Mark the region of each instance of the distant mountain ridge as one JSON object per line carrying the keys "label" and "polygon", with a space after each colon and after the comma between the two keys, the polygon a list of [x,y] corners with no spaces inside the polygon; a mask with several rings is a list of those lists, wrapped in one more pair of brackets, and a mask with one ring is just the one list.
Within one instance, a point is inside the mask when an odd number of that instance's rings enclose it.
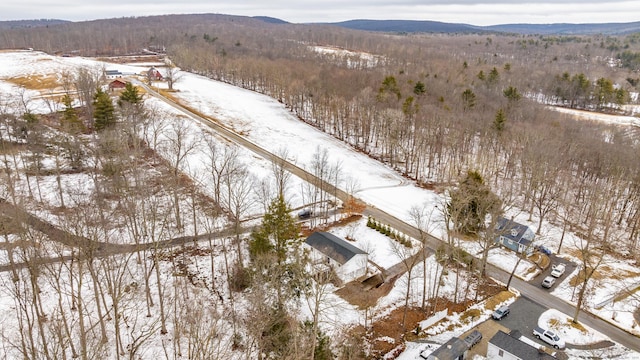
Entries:
{"label": "distant mountain ridge", "polygon": [[402,20],[378,20],[358,19],[341,22],[327,24],[352,29],[370,31],[393,32],[405,32],[409,33],[418,32],[459,33],[484,31],[480,27],[464,24],[449,23],[434,21]]}
{"label": "distant mountain ridge", "polygon": [[597,34],[618,35],[640,32],[640,22],[620,23],[599,23],[577,24],[560,23],[550,24],[507,24],[488,26],[477,26],[466,24],[448,23],[433,21],[401,20],[374,20],[361,19],[325,24],[358,30],[387,32],[416,33],[420,32],[429,33],[465,33],[494,32],[526,34],[557,35],[593,35]]}
{"label": "distant mountain ridge", "polygon": [[[357,30],[380,32],[409,33],[503,33],[554,35],[593,35],[597,34],[610,35],[621,35],[640,32],[640,21],[624,23],[590,23],[574,24],[564,23],[542,24],[504,24],[488,26],[478,26],[461,23],[453,23],[425,20],[383,20],[356,19],[341,22],[325,23],[305,23],[309,25],[328,25]],[[72,23],[71,21],[56,19],[35,19],[31,20],[22,20],[0,21],[0,29],[30,28]],[[251,17],[217,14],[225,16],[243,18],[250,18],[272,24],[294,24],[277,18],[265,16],[255,16]],[[204,14],[191,14],[195,16]]]}
{"label": "distant mountain ridge", "polygon": [[534,34],[549,35],[553,34],[566,35],[592,35],[596,34],[613,35],[621,35],[640,32],[640,21],[636,22],[624,23],[607,23],[573,24],[564,23],[546,24],[511,24],[487,26],[481,28],[493,31],[518,33],[523,34]]}
{"label": "distant mountain ridge", "polygon": [[31,20],[20,20],[0,21],[0,29],[7,29],[26,28],[41,27],[45,26],[62,24],[66,23],[70,23],[70,21],[55,19],[33,19]]}

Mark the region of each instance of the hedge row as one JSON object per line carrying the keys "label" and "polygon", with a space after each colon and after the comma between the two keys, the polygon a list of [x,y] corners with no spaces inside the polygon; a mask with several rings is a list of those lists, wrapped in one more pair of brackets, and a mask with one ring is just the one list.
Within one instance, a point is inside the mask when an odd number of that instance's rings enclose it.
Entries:
{"label": "hedge row", "polygon": [[389,225],[383,224],[372,218],[368,216],[367,226],[397,241],[401,244],[407,247],[411,248],[412,244],[409,238],[404,234],[400,233],[396,230],[389,227]]}

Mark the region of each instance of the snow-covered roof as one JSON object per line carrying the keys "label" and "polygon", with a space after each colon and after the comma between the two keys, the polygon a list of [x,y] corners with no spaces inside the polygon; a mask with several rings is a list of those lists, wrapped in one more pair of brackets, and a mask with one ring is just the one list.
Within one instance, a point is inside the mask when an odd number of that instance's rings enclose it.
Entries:
{"label": "snow-covered roof", "polygon": [[366,254],[366,252],[344,240],[328,232],[314,232],[306,239],[305,243],[342,265],[358,254]]}

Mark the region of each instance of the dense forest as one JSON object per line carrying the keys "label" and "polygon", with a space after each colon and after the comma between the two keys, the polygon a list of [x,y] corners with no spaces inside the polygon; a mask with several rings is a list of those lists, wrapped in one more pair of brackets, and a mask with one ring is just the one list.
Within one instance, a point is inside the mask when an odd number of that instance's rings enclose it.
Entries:
{"label": "dense forest", "polygon": [[[574,36],[490,34],[373,33],[319,25],[274,24],[251,18],[220,15],[171,15],[57,24],[43,27],[0,30],[0,49],[36,49],[52,54],[94,57],[102,60],[124,55],[159,54],[183,70],[271,96],[281,102],[300,119],[384,163],[421,186],[442,193],[458,194],[473,176],[499,198],[503,208],[517,208],[539,219],[537,233],[545,220],[587,239],[582,258],[587,259],[596,250],[638,260],[640,245],[640,132],[635,128],[573,118],[558,111],[554,107],[630,116],[640,85],[640,34],[613,36]],[[257,256],[272,250],[261,241],[273,234],[253,232],[250,252],[261,271],[254,274],[254,283],[271,290],[251,292],[248,301],[254,310],[252,321],[261,321],[262,335],[244,334],[255,342],[247,344],[234,337],[233,344],[221,344],[215,333],[196,327],[185,318],[183,325],[230,354],[246,345],[248,355],[257,347],[266,358],[308,358],[299,354],[310,349],[315,358],[331,358],[327,337],[317,336],[317,322],[296,329],[300,348],[282,354],[280,347],[295,335],[278,336],[280,330],[293,327],[280,295],[292,283],[273,281],[273,273],[295,275],[297,270],[286,265],[280,248],[268,258]],[[126,147],[143,157],[134,124],[124,140],[104,135],[94,162],[110,170],[107,191],[122,197],[123,188],[114,174],[136,166],[126,160],[112,161]],[[217,199],[210,213],[223,212],[239,234],[240,213],[234,210],[246,190],[241,171],[216,186],[236,195],[236,201]],[[135,228],[162,210],[160,205],[147,203],[149,193],[139,192],[118,208]],[[145,286],[146,312],[153,304],[151,285],[163,297],[158,270],[160,261],[180,262],[181,254],[165,253],[164,258],[154,255],[143,262],[146,281],[134,286]],[[102,289],[124,303],[128,293],[114,259],[100,264],[110,276]],[[274,221],[280,226],[291,226],[281,197],[265,204],[265,222]],[[179,189],[183,185],[179,173],[182,149],[176,141],[175,162],[158,171]],[[82,351],[74,348],[74,357],[111,336],[101,318],[92,325],[99,336],[83,338]],[[91,94],[85,102],[94,114],[96,132],[112,120],[104,115],[99,95]],[[229,285],[239,292],[249,287],[243,268],[225,264]],[[130,126],[139,114],[135,94],[118,111]],[[156,327],[166,333],[165,317],[187,311],[185,303],[176,296]],[[21,344],[22,349],[51,348],[47,354],[24,351],[24,358],[56,358],[54,350],[42,337],[43,346]],[[345,359],[360,358],[359,345],[345,341],[338,354]],[[275,290],[274,311],[269,318],[260,316],[267,292]],[[32,294],[34,307],[24,313],[38,317],[40,303],[36,287],[15,290]],[[124,334],[115,333],[118,353],[134,355],[123,343]],[[224,153],[211,144],[211,153],[232,163],[233,152]],[[89,260],[85,278],[97,281],[97,271]],[[67,338],[70,323],[63,323],[57,328],[59,339]],[[170,211],[174,220],[189,216],[177,205]],[[195,358],[215,358],[192,343]],[[87,209],[84,215],[97,223],[104,214]],[[166,198],[178,197],[178,191],[164,189]],[[235,310],[232,330],[220,324],[220,330],[236,332]],[[174,339],[174,357],[180,346],[180,340]],[[98,202],[113,200],[105,195],[96,197]],[[71,149],[78,145],[69,140],[63,145]],[[140,332],[139,344],[151,335]],[[181,130],[174,126],[173,132],[177,139]],[[122,261],[134,261],[139,252]],[[317,288],[315,294],[320,297],[325,288]],[[193,311],[189,317],[207,316]],[[291,246],[283,238],[282,248]],[[171,291],[187,291],[177,286]]]}

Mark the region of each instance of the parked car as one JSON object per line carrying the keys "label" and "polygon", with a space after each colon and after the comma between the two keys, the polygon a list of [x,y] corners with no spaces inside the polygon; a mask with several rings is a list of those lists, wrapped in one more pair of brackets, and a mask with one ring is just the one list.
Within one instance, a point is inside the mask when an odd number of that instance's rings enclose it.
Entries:
{"label": "parked car", "polygon": [[431,345],[432,344],[427,344],[425,349],[420,352],[420,354],[419,354],[422,359],[428,359],[428,358],[437,346]]}
{"label": "parked car", "polygon": [[556,278],[552,276],[548,276],[544,278],[541,284],[543,288],[550,288],[555,284]]}
{"label": "parked car", "polygon": [[471,348],[481,341],[482,337],[482,335],[478,330],[474,330],[463,339],[463,340],[467,345],[469,349]]}
{"label": "parked car", "polygon": [[547,248],[541,245],[539,245],[538,247],[537,245],[537,250],[543,253],[544,254],[549,255],[553,252]]}
{"label": "parked car", "polygon": [[566,345],[564,340],[563,340],[554,332],[550,330],[546,330],[537,326],[533,330],[533,335],[557,349],[564,349]]}
{"label": "parked car", "polygon": [[299,212],[298,213],[298,218],[301,219],[309,219],[312,215],[313,213],[311,209],[304,209]]}
{"label": "parked car", "polygon": [[566,265],[564,264],[557,264],[553,266],[552,267],[551,276],[558,278],[563,275],[566,269]]}
{"label": "parked car", "polygon": [[495,320],[499,320],[498,321],[505,317],[510,313],[510,308],[509,310],[508,306],[504,305],[495,310],[492,314],[492,318]]}

